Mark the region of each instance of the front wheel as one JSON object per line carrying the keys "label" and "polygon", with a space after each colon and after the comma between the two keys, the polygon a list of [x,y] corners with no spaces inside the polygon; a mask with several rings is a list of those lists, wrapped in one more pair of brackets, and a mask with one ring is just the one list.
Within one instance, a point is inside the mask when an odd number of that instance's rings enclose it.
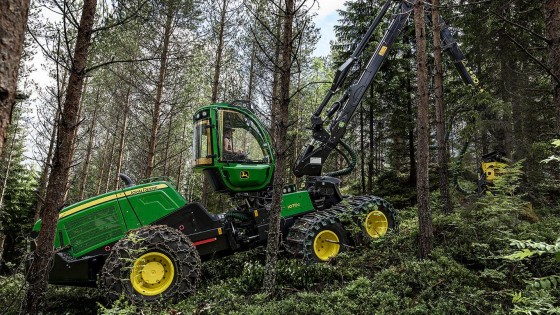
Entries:
{"label": "front wheel", "polygon": [[313,240],[313,244],[312,248],[309,248],[315,261],[327,261],[336,256],[344,250],[344,245],[348,243],[346,233],[343,228],[338,222],[324,227],[310,236]]}
{"label": "front wheel", "polygon": [[100,276],[102,290],[107,293],[111,299],[116,299],[122,296],[133,302],[149,302],[161,300],[171,300],[175,301],[184,298],[195,291],[201,271],[201,263],[199,255],[191,241],[183,234],[176,230],[166,226],[147,226],[130,232],[127,236],[116,243],[113,248],[105,263]]}

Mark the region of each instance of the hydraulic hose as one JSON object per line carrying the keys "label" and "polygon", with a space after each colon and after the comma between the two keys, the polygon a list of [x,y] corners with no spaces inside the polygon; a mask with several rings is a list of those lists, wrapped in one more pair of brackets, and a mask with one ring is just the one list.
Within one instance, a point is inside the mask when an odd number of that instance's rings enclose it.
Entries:
{"label": "hydraulic hose", "polygon": [[350,157],[349,159],[347,155],[343,154],[342,154],[345,160],[348,164],[346,168],[339,170],[331,172],[324,174],[327,176],[335,177],[342,176],[350,174],[355,167],[357,162],[357,155],[353,149],[343,141],[339,141],[345,150],[349,153]]}

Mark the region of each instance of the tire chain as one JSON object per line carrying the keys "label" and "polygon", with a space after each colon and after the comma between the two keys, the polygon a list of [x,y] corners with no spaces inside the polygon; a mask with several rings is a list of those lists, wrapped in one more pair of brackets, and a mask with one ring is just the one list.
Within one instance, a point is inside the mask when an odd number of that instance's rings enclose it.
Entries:
{"label": "tire chain", "polygon": [[341,220],[348,214],[356,221],[362,215],[366,215],[371,211],[373,207],[383,207],[389,214],[394,223],[393,230],[398,231],[399,224],[396,210],[390,203],[383,199],[375,196],[357,196],[346,198],[336,205],[328,209],[311,213],[298,218],[294,224],[290,227],[285,244],[286,250],[291,254],[297,257],[302,257],[306,262],[314,261],[312,248],[314,237],[321,228],[337,223],[348,225],[349,223]]}
{"label": "tire chain", "polygon": [[[113,301],[123,295],[132,302],[142,302],[172,299],[174,301],[180,300],[195,292],[201,273],[201,260],[195,247],[187,236],[175,229],[162,225],[147,226],[129,231],[126,236],[117,242],[106,260],[101,273],[101,288]],[[175,279],[167,292],[154,296],[146,296],[136,293],[130,282],[130,272],[135,260],[147,252],[152,250],[164,252],[173,261],[175,272]]]}

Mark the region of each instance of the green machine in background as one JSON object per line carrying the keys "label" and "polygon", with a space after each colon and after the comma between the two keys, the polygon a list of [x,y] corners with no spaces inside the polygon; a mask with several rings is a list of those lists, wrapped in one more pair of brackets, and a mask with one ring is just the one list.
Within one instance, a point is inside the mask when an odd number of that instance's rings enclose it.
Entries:
{"label": "green machine in background", "polygon": [[502,151],[496,151],[483,155],[479,172],[479,176],[477,188],[478,193],[483,193],[488,190],[488,187],[493,185],[494,181],[504,172],[504,169],[508,167],[509,159],[506,158],[506,153]]}
{"label": "green machine in background", "polygon": [[[194,115],[194,167],[205,175],[215,192],[230,195],[236,206],[221,214],[214,214],[199,203],[186,201],[168,181],[157,181],[136,185],[127,175],[119,174],[127,186],[123,189],[85,200],[65,208],[60,212],[56,235],[54,261],[49,277],[50,283],[72,285],[99,285],[113,298],[124,296],[131,301],[147,301],[179,299],[194,291],[201,271],[201,261],[224,256],[265,244],[268,237],[268,221],[272,200],[272,184],[275,172],[275,156],[269,132],[245,101],[210,105],[200,108]],[[343,141],[348,125],[360,104],[365,92],[374,79],[410,15],[415,1],[399,1],[387,0],[349,59],[341,65],[326,96],[310,118],[312,141],[304,147],[293,168],[294,176],[305,177],[305,186],[298,190],[293,184],[283,187],[281,218],[282,246],[288,254],[310,262],[329,261],[350,245],[385,236],[389,230],[398,228],[397,211],[386,201],[376,196],[342,196],[339,177],[351,173],[356,164],[356,153]],[[385,15],[394,3],[398,9],[361,76],[346,89],[340,90]],[[445,22],[440,20],[443,45],[466,84],[476,86],[478,82]],[[324,171],[327,159],[334,152],[340,154],[347,163],[343,169]],[[37,235],[41,227],[40,219],[34,226],[33,234]],[[341,96],[336,102],[329,102],[337,93]],[[323,113],[330,103],[330,109]]]}

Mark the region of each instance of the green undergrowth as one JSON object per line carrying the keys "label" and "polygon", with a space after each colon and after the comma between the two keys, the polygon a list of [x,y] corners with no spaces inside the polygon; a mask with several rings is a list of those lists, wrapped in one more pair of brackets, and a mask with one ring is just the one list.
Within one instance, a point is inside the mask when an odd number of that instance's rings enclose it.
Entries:
{"label": "green undergrowth", "polygon": [[[418,261],[416,240],[418,233],[415,208],[402,209],[400,213],[401,223],[398,234],[391,233],[386,237],[349,250],[326,264],[305,264],[299,260],[291,259],[282,254],[278,267],[277,296],[269,297],[260,292],[264,274],[264,250],[257,249],[204,263],[203,274],[198,292],[187,299],[176,304],[162,303],[143,308],[120,301],[109,306],[102,298],[103,294],[95,289],[81,289],[51,286],[48,293],[49,306],[45,313],[52,314],[273,314],[505,314],[513,313],[537,314],[534,310],[542,309],[549,312],[559,307],[560,295],[558,289],[533,291],[527,290],[527,284],[533,279],[560,274],[560,264],[554,256],[536,255],[523,260],[503,259],[517,250],[511,246],[513,240],[531,240],[535,242],[553,243],[558,239],[560,228],[560,210],[551,208],[536,209],[535,214],[539,219],[537,223],[525,220],[523,204],[518,200],[502,201],[486,195],[485,200],[472,202],[449,215],[441,214],[437,205],[433,206],[434,238],[434,250],[430,259]],[[0,277],[0,305],[13,305],[5,314],[16,314],[22,299],[21,288],[23,276]]]}

